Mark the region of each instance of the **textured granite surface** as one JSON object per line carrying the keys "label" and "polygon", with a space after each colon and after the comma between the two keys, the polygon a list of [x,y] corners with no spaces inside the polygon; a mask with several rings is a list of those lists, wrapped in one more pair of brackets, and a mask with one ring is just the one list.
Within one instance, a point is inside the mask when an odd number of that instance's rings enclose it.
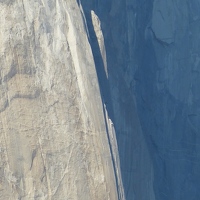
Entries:
{"label": "textured granite surface", "polygon": [[42,0],[19,1],[9,0],[0,0],[0,159],[0,200],[27,200],[31,199],[44,200],[126,200],[200,200],[200,50],[200,0],[194,0]]}
{"label": "textured granite surface", "polygon": [[108,120],[104,114],[106,109],[102,103],[96,74],[94,61],[86,30],[83,14],[76,0],[66,1],[43,1],[32,0],[28,1],[0,1],[0,8],[0,106],[0,200],[81,200],[88,200],[117,199],[117,193],[114,169],[109,144],[108,131],[105,127]]}

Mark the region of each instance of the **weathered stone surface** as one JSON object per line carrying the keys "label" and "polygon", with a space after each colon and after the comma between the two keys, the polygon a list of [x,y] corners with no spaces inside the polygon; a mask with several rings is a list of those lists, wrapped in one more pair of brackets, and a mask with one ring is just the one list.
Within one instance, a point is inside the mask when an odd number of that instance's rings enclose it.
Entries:
{"label": "weathered stone surface", "polygon": [[93,0],[44,0],[16,1],[0,0],[0,130],[0,200],[11,199],[37,199],[110,200],[200,200],[200,194],[199,185],[200,181],[199,152],[200,136],[200,76],[200,41],[199,37],[200,27],[200,4],[199,0]]}
{"label": "weathered stone surface", "polygon": [[107,135],[103,110],[93,58],[80,8],[75,0],[67,1],[0,1],[0,24],[1,29],[0,36],[0,70],[1,74],[0,91],[1,100],[0,107],[0,199],[22,199],[26,200],[33,199],[53,199],[57,200],[70,199],[100,199],[117,199],[117,193],[114,173]]}

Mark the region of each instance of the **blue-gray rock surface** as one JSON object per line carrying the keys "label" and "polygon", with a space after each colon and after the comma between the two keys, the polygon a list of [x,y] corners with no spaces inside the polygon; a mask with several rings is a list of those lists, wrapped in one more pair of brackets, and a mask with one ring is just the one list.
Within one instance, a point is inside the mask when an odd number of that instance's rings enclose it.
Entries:
{"label": "blue-gray rock surface", "polygon": [[108,103],[109,113],[114,122],[118,144],[124,190],[126,199],[147,200],[177,200],[200,199],[200,159],[199,155],[200,133],[200,57],[199,53],[200,47],[199,33],[200,29],[200,0],[191,1],[167,0],[120,0],[98,1],[94,4],[89,1],[81,0],[86,13],[93,9],[100,19],[106,50],[108,78],[104,81],[106,76],[102,71],[102,62],[99,52],[95,50],[95,37],[91,42],[97,70],[103,98]]}

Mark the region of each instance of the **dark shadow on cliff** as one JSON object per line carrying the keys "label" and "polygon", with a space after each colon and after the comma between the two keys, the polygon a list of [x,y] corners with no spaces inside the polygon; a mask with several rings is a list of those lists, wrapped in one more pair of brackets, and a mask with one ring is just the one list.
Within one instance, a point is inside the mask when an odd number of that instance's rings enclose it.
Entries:
{"label": "dark shadow on cliff", "polygon": [[[139,160],[137,153],[137,148],[142,136],[136,134],[139,133],[138,122],[135,116],[137,115],[132,92],[133,92],[131,87],[127,85],[125,78],[125,72],[130,63],[129,46],[127,37],[126,4],[121,1],[123,7],[119,6],[116,18],[110,15],[111,9],[111,0],[105,0],[92,2],[90,1],[82,0],[82,4],[87,23],[89,35],[89,40],[93,54],[99,83],[102,100],[106,107],[109,117],[114,124],[116,133],[122,178],[125,196],[125,199],[130,200],[135,198],[142,199],[140,195],[144,192],[141,178],[141,174],[146,172],[141,171],[146,167],[140,170],[138,167],[137,172],[133,169],[135,165],[134,161]],[[100,49],[91,18],[91,11],[93,10],[99,18],[102,26],[102,31],[104,36],[107,60],[108,76],[105,74],[104,64]],[[129,12],[132,11],[136,8],[129,7]],[[140,26],[142,34],[145,28]],[[138,54],[142,55],[141,48]],[[112,153],[112,148],[110,143],[111,155]],[[142,2],[141,4],[141,9],[143,9]],[[145,15],[141,17],[147,18]],[[140,163],[137,164],[139,167]]]}
{"label": "dark shadow on cliff", "polygon": [[[109,145],[110,150],[113,164],[115,177],[116,181],[116,185],[118,185],[117,173],[115,164],[114,163],[114,155],[112,150],[111,141],[109,137],[108,130],[108,125],[106,121],[106,111],[107,110],[109,118],[111,119],[114,124],[114,116],[112,108],[112,102],[110,94],[110,88],[109,79],[108,79],[105,71],[103,59],[101,53],[101,52],[96,34],[94,28],[92,21],[91,10],[87,8],[87,10],[84,6],[83,8],[87,23],[86,26],[88,29],[89,37],[88,39],[90,43],[94,59],[96,70],[99,84],[101,97],[103,106],[107,107],[105,111],[105,109],[103,110],[105,121],[107,134]],[[118,198],[120,199],[119,196],[119,192],[118,194]]]}
{"label": "dark shadow on cliff", "polygon": [[[110,86],[109,80],[107,77],[104,67],[104,64],[100,49],[98,42],[98,40],[93,26],[91,14],[91,11],[95,9],[92,9],[97,6],[97,2],[99,1],[95,1],[94,3],[88,3],[82,2],[82,4],[87,23],[86,25],[88,29],[89,34],[89,38],[88,39],[90,43],[92,52],[93,53],[95,65],[99,83],[101,95],[103,102],[101,103],[105,104],[110,118],[114,123],[114,117],[112,107],[112,102],[110,94],[110,89],[109,84]],[[78,0],[77,0],[78,2],[80,1]]]}
{"label": "dark shadow on cliff", "polygon": [[[106,109],[109,117],[112,121],[115,126],[116,136],[119,145],[119,141],[123,135],[118,127],[113,109],[114,107],[114,101],[111,95],[111,90],[114,85],[115,87],[115,81],[113,77],[118,73],[119,73],[112,64],[115,57],[115,53],[113,53],[109,45],[108,37],[105,43],[105,47],[109,52],[108,54],[106,51],[107,61],[106,59],[108,70],[108,78],[104,68],[104,64],[97,38],[93,25],[91,16],[91,12],[93,9],[99,18],[102,23],[103,27],[107,22],[106,15],[103,13],[109,13],[109,1],[102,1],[101,4],[106,3],[100,8],[97,0],[93,3],[86,1],[81,3],[82,4],[87,23],[88,30],[89,34],[89,40],[94,58],[96,70],[98,78],[101,95],[102,99],[102,103],[106,105]],[[128,184],[129,180],[126,173],[124,174],[122,170],[122,165],[121,166],[122,181],[127,182],[123,185],[125,193],[129,193],[133,190],[130,188],[130,184]],[[126,164],[125,160],[124,155],[125,150],[118,145],[120,164],[122,161],[124,166]],[[110,149],[113,163],[116,180],[116,184],[118,187],[118,180],[116,174],[116,167],[114,162],[114,158],[110,141],[109,141]],[[117,186],[119,200],[123,198],[120,195],[120,190]],[[106,127],[107,131],[108,134],[108,127]],[[105,33],[102,31],[104,36]],[[107,138],[109,139],[109,134]],[[129,142],[131,143],[131,139]],[[105,109],[104,114],[105,116]],[[104,10],[101,9],[104,8]]]}

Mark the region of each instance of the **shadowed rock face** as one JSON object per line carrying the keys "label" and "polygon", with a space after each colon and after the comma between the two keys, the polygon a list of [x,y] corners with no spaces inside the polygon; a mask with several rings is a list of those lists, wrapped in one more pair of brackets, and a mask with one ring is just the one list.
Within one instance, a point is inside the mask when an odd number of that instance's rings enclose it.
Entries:
{"label": "shadowed rock face", "polygon": [[[126,199],[186,200],[191,199],[198,200],[200,196],[199,189],[199,175],[200,171],[199,162],[199,135],[200,129],[199,120],[200,101],[199,62],[199,14],[198,10],[200,5],[199,0],[189,1],[165,1],[159,0],[145,1],[108,1],[106,7],[101,0],[94,3],[82,0],[91,35],[93,34],[90,24],[90,10],[94,10],[100,20],[105,43],[107,66],[107,72],[103,73],[103,62],[99,52],[96,48],[92,48],[95,60],[103,100],[108,102],[108,113],[114,122],[119,151],[122,177]],[[91,46],[97,46],[97,38],[91,38]],[[106,73],[109,73],[106,80]]]}
{"label": "shadowed rock face", "polygon": [[196,0],[167,0],[91,0],[41,1],[37,0],[23,1],[0,0],[0,99],[0,200],[11,199],[64,200],[62,199],[86,200],[200,200],[200,159],[199,154],[200,134],[200,57],[199,53],[200,43],[199,35],[200,29],[200,2]]}
{"label": "shadowed rock face", "polygon": [[[135,76],[138,80],[136,88],[138,107],[141,123],[148,142],[154,165],[154,190],[157,199],[194,199],[196,200],[200,198],[199,187],[199,174],[200,170],[199,165],[199,133],[200,129],[199,122],[199,110],[200,106],[199,102],[200,92],[193,88],[199,88],[200,84],[199,79],[199,73],[194,68],[199,69],[199,65],[198,61],[199,38],[198,34],[199,30],[198,26],[199,22],[195,7],[199,8],[199,1],[174,1],[166,5],[161,1],[154,1],[153,8],[151,29],[153,33],[151,37],[146,39],[145,43],[146,45],[143,51],[143,58]],[[162,26],[168,27],[165,33],[159,30]],[[164,20],[158,19],[158,12],[163,15]],[[159,21],[160,27],[156,25]],[[170,39],[166,39],[167,34]],[[168,12],[167,17],[165,12]]]}

